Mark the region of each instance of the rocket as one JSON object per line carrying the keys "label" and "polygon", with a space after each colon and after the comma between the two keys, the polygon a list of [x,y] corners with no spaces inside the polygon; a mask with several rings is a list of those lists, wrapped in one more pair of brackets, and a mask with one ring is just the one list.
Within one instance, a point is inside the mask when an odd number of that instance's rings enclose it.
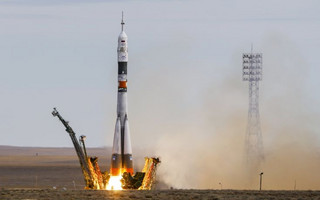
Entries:
{"label": "rocket", "polygon": [[114,176],[118,176],[125,172],[133,174],[133,163],[129,124],[128,119],[127,96],[127,74],[128,52],[128,46],[127,42],[128,38],[126,34],[123,29],[124,28],[123,13],[122,15],[121,28],[121,32],[118,38],[118,46],[117,50],[118,62],[118,85],[117,108],[117,116],[114,135],[111,163],[110,175]]}

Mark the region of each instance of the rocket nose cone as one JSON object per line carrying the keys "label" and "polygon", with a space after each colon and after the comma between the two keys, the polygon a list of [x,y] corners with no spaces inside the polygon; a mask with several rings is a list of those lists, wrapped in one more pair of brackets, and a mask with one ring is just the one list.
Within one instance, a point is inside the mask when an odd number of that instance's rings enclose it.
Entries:
{"label": "rocket nose cone", "polygon": [[127,40],[128,37],[127,36],[125,32],[123,31],[122,31],[119,36],[118,38],[119,42],[121,40]]}

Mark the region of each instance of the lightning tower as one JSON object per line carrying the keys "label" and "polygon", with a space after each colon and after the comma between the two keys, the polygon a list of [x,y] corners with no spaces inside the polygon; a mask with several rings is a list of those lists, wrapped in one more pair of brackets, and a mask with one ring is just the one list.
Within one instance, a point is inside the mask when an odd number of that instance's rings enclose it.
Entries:
{"label": "lightning tower", "polygon": [[260,124],[259,103],[259,83],[262,79],[262,53],[253,53],[251,47],[251,53],[243,53],[243,81],[249,81],[249,99],[248,118],[248,122],[247,126],[245,144],[247,156],[247,162],[259,164],[264,158],[262,136]]}

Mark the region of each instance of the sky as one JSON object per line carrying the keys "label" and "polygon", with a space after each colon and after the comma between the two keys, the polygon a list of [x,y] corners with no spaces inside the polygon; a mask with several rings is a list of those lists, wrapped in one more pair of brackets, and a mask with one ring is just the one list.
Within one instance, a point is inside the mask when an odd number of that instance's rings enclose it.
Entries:
{"label": "sky", "polygon": [[[197,131],[199,127],[218,126],[228,123],[228,113],[238,112],[243,123],[239,128],[239,134],[244,134],[246,125],[248,84],[241,81],[241,54],[250,51],[252,43],[254,51],[264,53],[264,77],[261,83],[261,123],[269,121],[276,122],[278,108],[290,104],[290,100],[282,99],[279,104],[273,101],[273,96],[285,96],[289,88],[290,97],[301,99],[299,112],[311,115],[307,126],[315,132],[320,131],[315,121],[319,119],[320,110],[318,104],[320,96],[317,90],[320,83],[318,76],[320,72],[318,55],[320,48],[320,2],[315,0],[272,1],[231,1],[107,1],[97,0],[89,1],[59,0],[53,1],[41,0],[1,0],[0,5],[0,20],[1,24],[0,37],[1,72],[0,77],[0,130],[1,140],[0,145],[63,147],[72,146],[61,123],[51,115],[52,108],[56,107],[78,134],[88,135],[87,145],[92,147],[111,146],[116,118],[117,60],[116,54],[117,38],[120,32],[121,11],[125,11],[125,30],[129,38],[128,91],[129,115],[133,147],[153,146],[156,141],[175,128],[182,132],[186,127],[201,136]],[[268,62],[270,54],[281,62]],[[300,65],[291,71],[290,65]],[[320,133],[316,133],[315,138],[320,139]],[[214,98],[208,97],[209,93],[214,94]],[[272,109],[274,114],[265,114]],[[210,113],[216,115],[210,119]]]}

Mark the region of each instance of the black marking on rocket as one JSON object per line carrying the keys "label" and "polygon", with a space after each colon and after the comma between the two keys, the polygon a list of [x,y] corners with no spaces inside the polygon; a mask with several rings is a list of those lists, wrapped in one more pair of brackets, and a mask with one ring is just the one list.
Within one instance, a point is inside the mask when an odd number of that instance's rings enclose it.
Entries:
{"label": "black marking on rocket", "polygon": [[133,168],[132,155],[133,154],[124,154],[122,158],[123,158],[122,163],[123,163],[123,167],[126,168]]}
{"label": "black marking on rocket", "polygon": [[118,74],[127,74],[127,62],[118,62]]}
{"label": "black marking on rocket", "polygon": [[127,92],[127,88],[118,88],[118,92]]}
{"label": "black marking on rocket", "polygon": [[121,158],[121,155],[119,154],[112,154],[112,158],[111,165],[113,168],[121,168],[122,162],[120,158]]}

